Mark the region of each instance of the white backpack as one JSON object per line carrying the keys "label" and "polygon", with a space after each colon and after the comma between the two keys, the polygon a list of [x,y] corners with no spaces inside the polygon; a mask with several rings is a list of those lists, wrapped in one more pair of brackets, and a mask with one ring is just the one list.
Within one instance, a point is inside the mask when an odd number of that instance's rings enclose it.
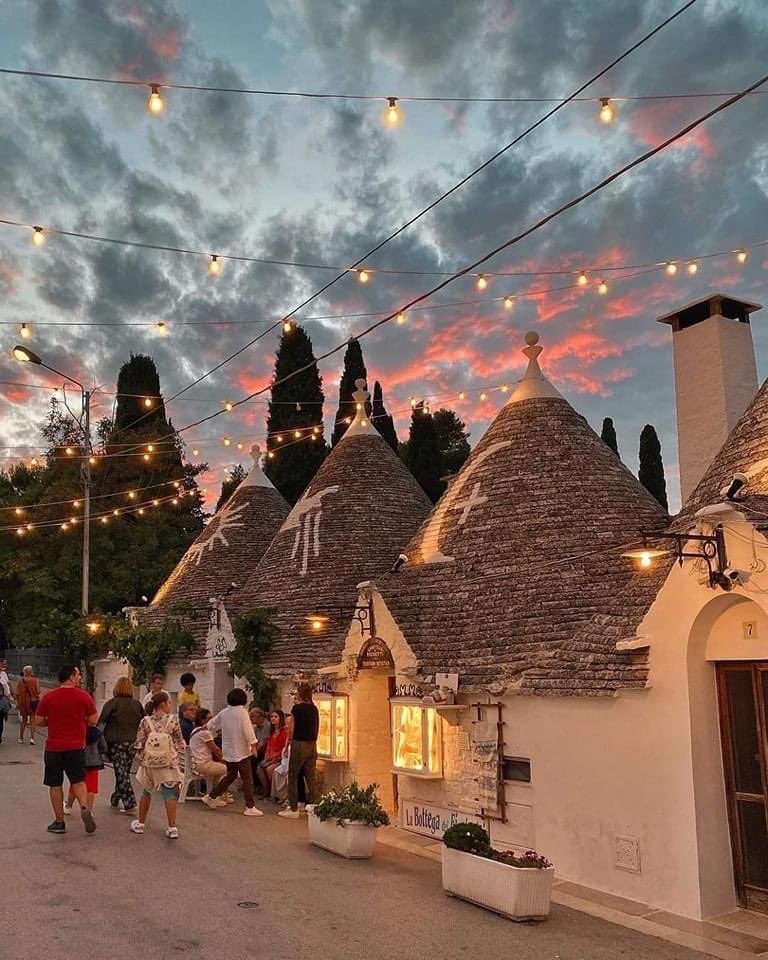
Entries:
{"label": "white backpack", "polygon": [[173,739],[168,731],[169,722],[174,718],[167,714],[163,728],[158,728],[157,721],[148,717],[147,722],[150,728],[144,747],[142,762],[144,766],[151,768],[167,768],[176,766],[177,754]]}

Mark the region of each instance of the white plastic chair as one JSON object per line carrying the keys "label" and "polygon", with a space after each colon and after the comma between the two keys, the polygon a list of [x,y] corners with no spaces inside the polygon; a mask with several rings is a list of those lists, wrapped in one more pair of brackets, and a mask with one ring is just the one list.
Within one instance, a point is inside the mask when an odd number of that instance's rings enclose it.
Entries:
{"label": "white plastic chair", "polygon": [[[183,777],[183,781],[180,789],[179,802],[184,803],[187,799],[194,800],[202,800],[202,798],[207,792],[207,784],[206,777],[194,771],[190,749],[186,744],[183,759],[181,762],[181,770]],[[190,786],[194,783],[203,783],[203,788],[199,795],[189,795]]]}

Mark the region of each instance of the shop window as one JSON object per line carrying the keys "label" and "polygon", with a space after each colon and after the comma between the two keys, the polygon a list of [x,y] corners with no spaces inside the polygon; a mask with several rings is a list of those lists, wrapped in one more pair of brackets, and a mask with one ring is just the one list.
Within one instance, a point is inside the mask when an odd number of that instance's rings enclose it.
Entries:
{"label": "shop window", "polygon": [[392,701],[393,768],[395,772],[430,778],[440,778],[442,774],[442,747],[440,718],[435,708],[430,706],[423,706],[419,703],[407,703]]}
{"label": "shop window", "polygon": [[531,761],[528,759],[508,757],[503,757],[503,780],[530,783],[531,781]]}
{"label": "shop window", "polygon": [[348,757],[348,699],[346,695],[324,694],[315,694],[313,698],[319,713],[319,728],[317,744],[317,752],[319,757],[334,761],[346,761]]}

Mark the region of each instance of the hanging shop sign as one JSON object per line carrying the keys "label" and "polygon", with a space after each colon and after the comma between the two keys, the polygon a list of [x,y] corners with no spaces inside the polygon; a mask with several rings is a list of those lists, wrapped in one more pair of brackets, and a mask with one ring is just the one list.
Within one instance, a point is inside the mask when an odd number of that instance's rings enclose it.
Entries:
{"label": "hanging shop sign", "polygon": [[426,836],[440,839],[448,828],[459,822],[470,822],[483,825],[483,820],[479,817],[460,811],[433,805],[416,800],[400,799],[401,815],[401,825],[403,829]]}
{"label": "hanging shop sign", "polygon": [[391,652],[383,640],[377,637],[372,637],[365,642],[361,648],[357,658],[357,670],[382,668],[393,669],[394,663]]}

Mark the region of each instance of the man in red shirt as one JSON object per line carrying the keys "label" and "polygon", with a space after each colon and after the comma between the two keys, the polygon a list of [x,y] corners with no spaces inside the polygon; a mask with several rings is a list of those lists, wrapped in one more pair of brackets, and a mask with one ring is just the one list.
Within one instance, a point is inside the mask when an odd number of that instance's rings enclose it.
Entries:
{"label": "man in red shirt", "polygon": [[47,828],[50,833],[62,834],[66,832],[63,805],[63,781],[65,773],[80,805],[82,818],[86,832],[93,833],[97,827],[87,804],[87,795],[85,782],[85,747],[87,726],[97,724],[97,708],[91,696],[80,688],[81,675],[77,666],[65,666],[58,673],[60,686],[44,695],[37,708],[36,721],[38,725],[49,727],[44,759],[44,784],[48,786],[55,819]]}

